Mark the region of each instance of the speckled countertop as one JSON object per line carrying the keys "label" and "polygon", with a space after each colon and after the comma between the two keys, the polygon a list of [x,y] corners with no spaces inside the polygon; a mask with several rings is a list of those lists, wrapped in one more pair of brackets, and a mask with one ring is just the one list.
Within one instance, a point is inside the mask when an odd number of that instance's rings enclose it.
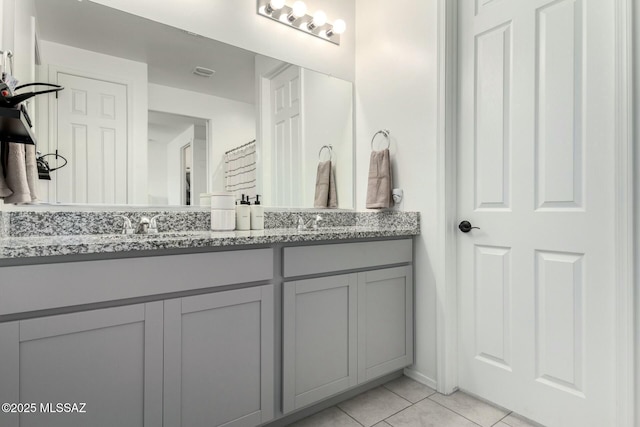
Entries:
{"label": "speckled countertop", "polygon": [[121,252],[232,246],[263,245],[282,243],[308,242],[413,236],[420,234],[419,217],[416,213],[403,213],[390,215],[368,214],[358,217],[353,218],[348,225],[337,225],[337,221],[319,229],[299,231],[295,228],[269,228],[259,231],[243,231],[221,232],[198,230],[183,230],[147,235],[97,234],[61,235],[34,235],[34,233],[22,233],[18,235],[9,233],[0,239],[0,259],[4,259],[51,256],[81,254],[95,254]]}

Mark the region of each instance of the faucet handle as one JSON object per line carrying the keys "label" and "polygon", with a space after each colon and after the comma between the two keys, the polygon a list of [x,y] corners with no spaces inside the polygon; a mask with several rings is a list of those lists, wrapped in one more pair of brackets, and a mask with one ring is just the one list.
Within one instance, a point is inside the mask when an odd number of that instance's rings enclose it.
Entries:
{"label": "faucet handle", "polygon": [[157,219],[166,217],[164,216],[166,215],[159,214],[154,216],[150,219],[150,223],[148,232],[151,233],[156,233],[158,232]]}
{"label": "faucet handle", "polygon": [[123,227],[121,233],[124,234],[132,234],[134,233],[134,229],[133,227],[130,219],[123,215],[115,215],[116,218],[123,218]]}

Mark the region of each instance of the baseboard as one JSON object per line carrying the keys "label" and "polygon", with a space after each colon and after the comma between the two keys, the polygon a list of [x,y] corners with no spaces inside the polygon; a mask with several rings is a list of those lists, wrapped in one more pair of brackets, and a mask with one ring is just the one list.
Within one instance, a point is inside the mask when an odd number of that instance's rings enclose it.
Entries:
{"label": "baseboard", "polygon": [[404,368],[404,375],[435,390],[437,389],[437,382],[434,380],[415,370],[410,368]]}

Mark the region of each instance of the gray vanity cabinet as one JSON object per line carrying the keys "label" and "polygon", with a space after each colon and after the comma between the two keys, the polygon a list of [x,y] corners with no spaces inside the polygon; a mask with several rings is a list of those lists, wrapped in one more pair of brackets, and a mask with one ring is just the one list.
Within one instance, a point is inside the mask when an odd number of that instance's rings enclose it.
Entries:
{"label": "gray vanity cabinet", "polygon": [[413,288],[412,265],[358,273],[358,384],[374,378],[396,371],[413,363]]}
{"label": "gray vanity cabinet", "polygon": [[[36,403],[36,413],[14,414],[0,413],[0,425],[8,427],[49,426],[90,426],[94,427],[131,426],[149,427],[162,425],[162,329],[163,313],[162,302],[149,303],[0,323],[0,402]],[[56,409],[58,403],[78,403],[77,410],[85,409],[86,413],[46,413]]]}
{"label": "gray vanity cabinet", "polygon": [[[413,310],[412,241],[408,239],[295,247],[284,249],[284,276],[292,281],[284,283],[283,300],[283,413],[307,406],[359,384],[399,370],[413,363]],[[295,280],[296,276],[310,276],[325,276],[308,279]],[[344,270],[357,272],[346,274],[339,274]]]}
{"label": "gray vanity cabinet", "polygon": [[274,356],[274,293],[272,285],[262,286],[164,301],[164,427],[180,427],[199,426],[254,427],[270,420],[274,417],[273,384]]}
{"label": "gray vanity cabinet", "polygon": [[283,299],[283,412],[287,413],[345,390],[357,384],[357,279],[357,273],[296,281],[284,283]]}

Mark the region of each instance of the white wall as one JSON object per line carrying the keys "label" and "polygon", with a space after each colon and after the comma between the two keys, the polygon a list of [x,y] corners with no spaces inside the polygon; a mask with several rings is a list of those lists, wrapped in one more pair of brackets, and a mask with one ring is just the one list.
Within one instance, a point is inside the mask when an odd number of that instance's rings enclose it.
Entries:
{"label": "white wall", "polygon": [[163,206],[168,204],[168,183],[167,172],[165,168],[167,164],[167,146],[163,142],[159,143],[149,142],[148,149],[148,172],[149,176],[148,181],[148,203],[151,205],[161,205]]}
{"label": "white wall", "polygon": [[[186,178],[182,175],[182,148],[188,144],[192,144],[194,137],[194,127],[192,124],[183,132],[167,144],[167,161],[166,165],[167,183],[168,205],[183,205],[182,194],[184,187],[184,182]],[[190,163],[187,160],[187,165]]]}
{"label": "white wall", "polygon": [[9,10],[13,9],[13,21],[6,22],[7,26],[3,31],[13,33],[7,36],[6,42],[0,50],[8,49],[14,51],[14,74],[20,81],[20,83],[35,82],[35,34],[36,30],[35,23],[35,5],[33,0],[4,0],[9,3],[14,2],[13,6],[9,6]]}
{"label": "white wall", "polygon": [[[43,79],[48,77],[50,71],[55,68],[67,72],[76,72],[83,76],[128,84],[133,93],[128,97],[131,122],[128,139],[130,160],[129,165],[130,198],[129,203],[138,204],[147,204],[147,147],[148,119],[147,96],[147,64],[94,52],[52,42],[41,40],[39,44],[42,63],[40,75]],[[49,151],[53,147],[47,147],[47,138],[40,138],[44,134],[48,134],[47,121],[41,119],[48,113],[47,108],[38,107],[38,138],[43,144],[43,149]],[[42,102],[47,103],[46,97],[40,97]]]}
{"label": "white wall", "polygon": [[[314,205],[316,175],[319,158],[318,153],[323,145],[333,145],[333,164],[335,172],[338,207],[344,209],[353,209],[353,128],[353,85],[349,82],[309,70],[302,70],[303,112],[303,133],[305,163],[302,171],[304,179],[303,191],[303,206],[309,207]],[[322,161],[329,158],[327,150],[323,150]]]}
{"label": "white wall", "polygon": [[437,63],[436,59],[437,9],[436,0],[398,0],[393,2],[392,9],[402,13],[389,13],[390,3],[382,0],[356,0],[356,135],[356,180],[357,210],[364,210],[371,136],[382,128],[390,129],[392,138],[391,152],[394,171],[393,176],[394,187],[404,189],[405,199],[403,210],[420,212],[422,233],[416,240],[415,292],[416,354],[414,369],[423,380],[435,380],[436,376],[436,305],[435,280],[436,274],[431,267],[433,255],[438,252],[436,221],[437,212],[436,171]]}
{"label": "white wall", "polygon": [[209,126],[208,131],[211,143],[208,162],[210,166],[209,171],[210,186],[208,191],[224,191],[223,155],[225,151],[255,139],[256,126],[255,109],[253,105],[227,99],[149,83],[149,95],[148,102],[149,110],[178,114],[209,120]]}
{"label": "white wall", "polygon": [[[348,27],[339,46],[278,23],[257,14],[257,2],[253,0],[161,0],[92,0],[95,2],[189,31],[271,57],[353,81],[354,77],[355,31],[355,0],[304,0],[311,12],[321,7],[327,14],[330,22],[338,18],[344,19]],[[288,5],[292,4],[293,0],[288,0]]]}

